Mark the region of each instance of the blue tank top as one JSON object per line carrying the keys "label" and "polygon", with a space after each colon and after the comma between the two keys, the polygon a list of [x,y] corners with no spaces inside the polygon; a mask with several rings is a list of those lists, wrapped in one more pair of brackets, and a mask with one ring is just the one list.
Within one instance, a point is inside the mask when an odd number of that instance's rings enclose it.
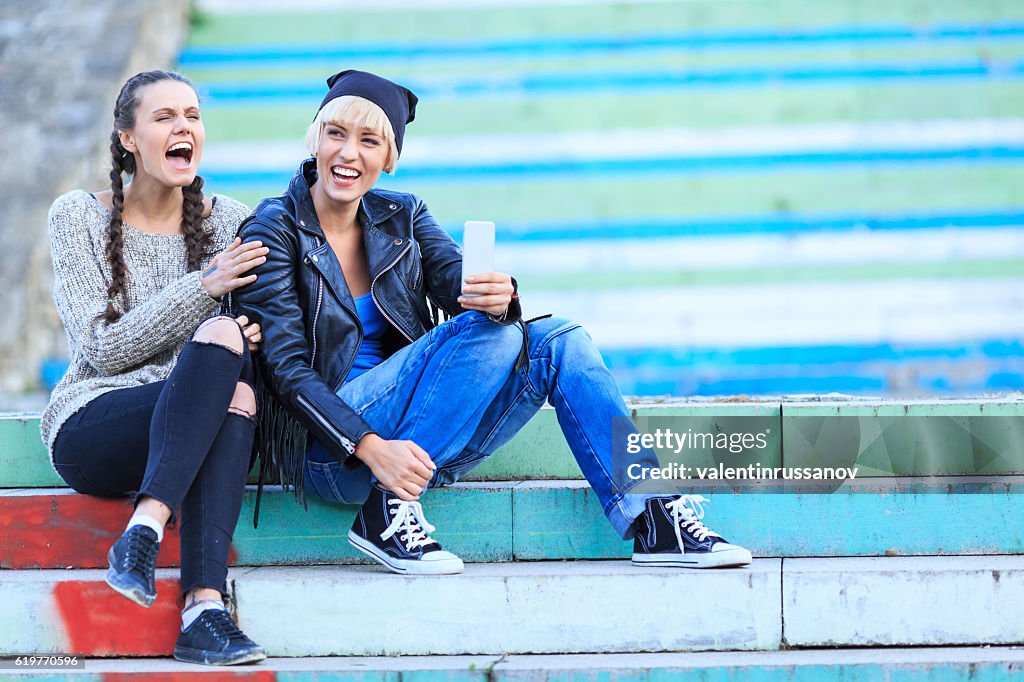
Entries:
{"label": "blue tank top", "polygon": [[383,340],[388,323],[379,310],[373,300],[370,292],[354,299],[358,316],[364,331],[364,335],[354,364],[347,377],[346,382],[351,380],[379,364],[384,360]]}

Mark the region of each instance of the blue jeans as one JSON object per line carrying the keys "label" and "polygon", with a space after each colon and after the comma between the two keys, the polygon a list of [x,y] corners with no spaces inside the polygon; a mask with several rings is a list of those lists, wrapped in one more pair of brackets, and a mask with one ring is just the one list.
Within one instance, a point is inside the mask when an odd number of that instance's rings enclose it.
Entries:
{"label": "blue jeans", "polygon": [[[385,439],[412,440],[426,451],[437,466],[430,488],[453,483],[511,439],[548,400],[553,404],[559,425],[579,466],[597,496],[608,519],[622,538],[633,537],[632,521],[643,512],[648,495],[630,494],[612,481],[612,417],[629,417],[629,412],[614,381],[588,334],[579,324],[560,318],[541,319],[529,324],[529,371],[512,372],[523,342],[519,327],[498,325],[479,312],[467,311],[441,324],[376,367],[344,384],[337,394]],[[374,478],[365,464],[348,469],[332,458],[318,443],[306,454],[305,489],[327,500],[360,505],[367,497]],[[646,466],[657,466],[656,454],[646,449],[632,459]]]}

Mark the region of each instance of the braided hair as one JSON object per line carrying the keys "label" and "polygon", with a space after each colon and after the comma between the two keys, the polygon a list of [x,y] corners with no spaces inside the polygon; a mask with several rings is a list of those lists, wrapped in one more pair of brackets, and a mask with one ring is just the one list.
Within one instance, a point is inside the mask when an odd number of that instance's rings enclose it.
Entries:
{"label": "braided hair", "polygon": [[[124,175],[133,176],[136,171],[136,158],[125,149],[120,140],[119,131],[130,130],[135,126],[135,119],[141,96],[140,92],[145,86],[167,80],[182,82],[196,90],[191,81],[177,72],[158,70],[140,72],[131,77],[123,86],[116,100],[114,111],[114,127],[110,139],[112,166],[109,174],[113,209],[107,232],[105,255],[112,273],[112,279],[107,290],[107,308],[101,316],[108,324],[116,321],[123,315],[114,307],[114,300],[124,292],[128,274],[123,252]],[[191,184],[183,189],[183,200],[181,229],[185,239],[188,271],[199,270],[203,256],[212,244],[211,235],[202,228],[202,220],[204,196],[202,190],[204,183],[203,178],[197,175]]]}

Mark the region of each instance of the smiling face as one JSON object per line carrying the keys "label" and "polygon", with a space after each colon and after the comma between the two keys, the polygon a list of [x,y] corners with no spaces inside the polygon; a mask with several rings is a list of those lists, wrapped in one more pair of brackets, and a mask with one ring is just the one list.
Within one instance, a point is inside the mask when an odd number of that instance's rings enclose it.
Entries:
{"label": "smiling face", "polygon": [[121,145],[136,158],[135,181],[146,175],[158,183],[173,187],[185,187],[191,184],[197,175],[205,137],[205,131],[200,117],[198,96],[189,84],[173,80],[163,80],[146,86],[141,90],[133,127],[120,132]]}
{"label": "smiling face", "polygon": [[316,185],[327,199],[344,204],[356,203],[377,182],[389,159],[389,146],[383,134],[377,130],[348,122],[327,122],[322,125],[316,152],[318,179]]}

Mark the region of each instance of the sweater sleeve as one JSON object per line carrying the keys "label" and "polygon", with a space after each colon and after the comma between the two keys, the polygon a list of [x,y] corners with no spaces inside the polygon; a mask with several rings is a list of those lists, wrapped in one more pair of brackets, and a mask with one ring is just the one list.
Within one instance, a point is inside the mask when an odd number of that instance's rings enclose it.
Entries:
{"label": "sweater sleeve", "polygon": [[101,265],[104,254],[95,252],[86,222],[88,213],[66,195],[54,203],[49,212],[49,232],[54,268],[54,297],[58,313],[73,344],[80,348],[87,361],[101,374],[110,375],[121,373],[172,347],[215,310],[219,303],[209,296],[201,284],[199,272],[190,272],[173,282],[147,301],[125,312],[118,321],[108,324],[100,318],[106,308],[107,284]]}

